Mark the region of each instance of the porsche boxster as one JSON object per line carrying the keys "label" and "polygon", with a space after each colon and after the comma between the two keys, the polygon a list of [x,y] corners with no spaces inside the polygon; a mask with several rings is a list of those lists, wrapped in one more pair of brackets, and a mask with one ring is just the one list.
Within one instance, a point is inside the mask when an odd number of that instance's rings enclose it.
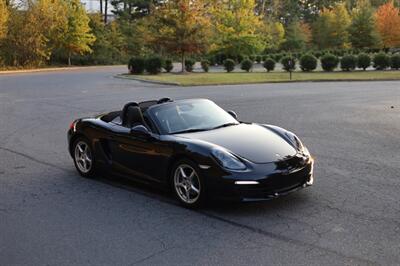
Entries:
{"label": "porsche boxster", "polygon": [[294,133],[274,125],[241,122],[234,111],[226,111],[208,99],[196,99],[174,100],[164,98],[159,100],[128,103],[120,110],[102,114],[92,117],[78,119],[72,122],[68,131],[69,152],[80,175],[87,177],[94,177],[106,173],[130,178],[155,185],[159,185],[171,188],[179,202],[188,207],[197,207],[209,199],[252,201],[272,199],[313,184],[313,159],[307,148]]}

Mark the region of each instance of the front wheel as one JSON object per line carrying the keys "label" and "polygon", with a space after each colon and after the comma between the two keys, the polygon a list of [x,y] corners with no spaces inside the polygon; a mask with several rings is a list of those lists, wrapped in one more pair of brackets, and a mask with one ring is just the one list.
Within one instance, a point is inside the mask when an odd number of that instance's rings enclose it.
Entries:
{"label": "front wheel", "polygon": [[91,178],[95,176],[95,165],[94,154],[91,147],[90,143],[87,139],[83,138],[78,138],[74,143],[73,147],[74,163],[76,168],[81,176],[85,177],[89,177]]}
{"label": "front wheel", "polygon": [[198,169],[195,164],[188,160],[181,160],[176,164],[172,173],[172,182],[174,191],[177,198],[185,207],[194,208],[201,206],[204,202],[204,192],[205,190],[204,183],[201,177]]}

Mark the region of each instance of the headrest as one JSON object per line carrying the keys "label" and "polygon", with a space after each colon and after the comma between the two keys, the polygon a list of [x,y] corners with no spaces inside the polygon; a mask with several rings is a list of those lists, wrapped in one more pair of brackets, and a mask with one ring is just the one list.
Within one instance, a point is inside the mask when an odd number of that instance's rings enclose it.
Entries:
{"label": "headrest", "polygon": [[125,126],[131,128],[136,125],[145,125],[144,119],[140,108],[137,106],[128,106],[127,110],[126,111],[126,117],[125,121],[122,122],[124,127]]}
{"label": "headrest", "polygon": [[125,104],[122,110],[121,115],[121,119],[123,126],[126,122],[127,118],[126,119],[127,114],[127,111],[129,107],[134,106],[138,106],[138,103],[136,102],[130,102],[126,104]]}

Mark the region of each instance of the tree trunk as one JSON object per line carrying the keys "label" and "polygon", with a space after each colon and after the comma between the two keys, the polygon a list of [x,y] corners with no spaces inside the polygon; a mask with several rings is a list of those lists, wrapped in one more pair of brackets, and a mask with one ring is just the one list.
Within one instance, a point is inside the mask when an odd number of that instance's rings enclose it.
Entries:
{"label": "tree trunk", "polygon": [[105,0],[104,15],[104,22],[106,25],[107,21],[107,13],[108,9],[107,11],[108,7],[108,0]]}
{"label": "tree trunk", "polygon": [[186,72],[185,63],[185,54],[186,53],[182,52],[181,57],[181,63],[182,67],[181,72],[184,73]]}
{"label": "tree trunk", "polygon": [[71,66],[71,54],[69,51],[68,56],[68,66]]}
{"label": "tree trunk", "polygon": [[100,0],[100,14],[103,14],[103,0]]}

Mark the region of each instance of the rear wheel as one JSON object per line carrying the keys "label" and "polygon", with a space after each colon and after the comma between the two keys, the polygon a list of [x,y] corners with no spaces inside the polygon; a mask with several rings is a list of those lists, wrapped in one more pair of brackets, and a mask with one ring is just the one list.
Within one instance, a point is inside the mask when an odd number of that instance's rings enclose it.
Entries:
{"label": "rear wheel", "polygon": [[177,198],[185,207],[194,208],[201,206],[204,202],[204,192],[205,190],[204,183],[201,177],[197,166],[192,162],[188,160],[181,160],[175,164],[172,174],[172,181],[174,192]]}
{"label": "rear wheel", "polygon": [[95,163],[94,154],[91,147],[90,142],[86,139],[82,137],[79,137],[74,143],[73,147],[74,163],[77,170],[81,176],[86,177],[90,177],[90,178],[94,177],[95,173]]}

